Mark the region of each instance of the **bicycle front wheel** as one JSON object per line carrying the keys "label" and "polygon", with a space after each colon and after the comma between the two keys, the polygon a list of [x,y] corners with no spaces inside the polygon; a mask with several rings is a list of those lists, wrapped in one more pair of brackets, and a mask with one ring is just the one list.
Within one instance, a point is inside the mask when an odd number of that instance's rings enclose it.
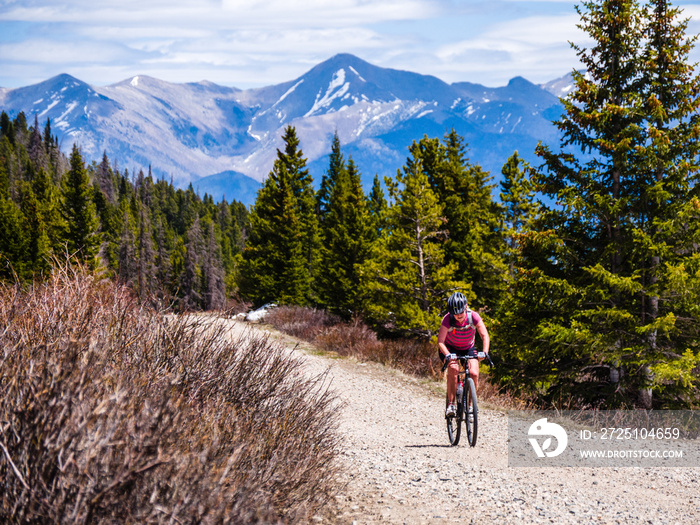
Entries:
{"label": "bicycle front wheel", "polygon": [[[457,399],[458,405],[457,415],[452,417],[446,417],[446,422],[447,430],[449,441],[452,446],[458,445],[460,439],[461,429],[462,404]],[[448,398],[446,396],[446,409],[449,402]]]}
{"label": "bicycle front wheel", "polygon": [[472,447],[476,446],[478,427],[478,410],[475,385],[473,380],[470,376],[465,383],[464,417],[467,433],[468,444]]}

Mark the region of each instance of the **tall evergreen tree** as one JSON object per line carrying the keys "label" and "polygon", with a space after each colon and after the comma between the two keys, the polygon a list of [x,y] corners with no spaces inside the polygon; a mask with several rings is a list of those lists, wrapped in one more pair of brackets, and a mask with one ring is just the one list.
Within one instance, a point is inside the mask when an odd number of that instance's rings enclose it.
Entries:
{"label": "tall evergreen tree", "polygon": [[32,183],[32,188],[38,202],[39,210],[44,222],[48,239],[50,250],[51,253],[60,254],[65,248],[65,241],[67,229],[67,225],[61,212],[61,193],[59,188],[55,185],[46,171],[40,168]]}
{"label": "tall evergreen tree", "polygon": [[207,238],[206,259],[203,265],[203,278],[205,283],[204,302],[205,309],[210,310],[219,310],[224,308],[226,304],[226,289],[224,277],[224,271],[221,253],[221,245],[217,239],[214,223],[210,221],[207,228]]}
{"label": "tall evergreen tree", "polygon": [[[509,341],[503,350],[513,366],[504,366],[504,373],[538,385],[548,399],[565,399],[609,406],[626,403],[651,407],[651,387],[660,392],[659,404],[689,403],[676,393],[683,389],[686,395],[694,382],[688,372],[700,362],[692,349],[697,342],[697,319],[684,325],[678,321],[691,313],[670,299],[686,294],[696,286],[689,274],[679,280],[680,268],[693,268],[698,244],[696,183],[697,147],[694,143],[700,129],[693,109],[698,107],[698,83],[682,51],[666,56],[674,66],[661,68],[653,21],[635,0],[585,1],[580,27],[594,39],[591,49],[576,48],[588,74],[574,73],[576,88],[564,102],[567,115],[557,123],[563,134],[561,153],[554,153],[542,145],[537,151],[547,166],[540,178],[540,189],[560,207],[552,207],[540,218],[541,231],[528,239],[528,253],[503,333]],[[667,49],[688,49],[681,30],[665,32]],[[659,94],[669,89],[679,96],[672,100]],[[668,242],[671,237],[684,239],[684,247]],[[669,147],[670,134],[676,134],[676,145]],[[580,148],[578,158],[566,148]],[[670,17],[664,23],[680,28]],[[664,297],[662,312],[658,298]],[[661,69],[669,74],[662,80]]]}
{"label": "tall evergreen tree", "polygon": [[95,263],[95,257],[100,244],[99,227],[99,221],[97,216],[92,194],[92,187],[78,146],[74,144],[70,159],[70,169],[65,175],[62,182],[63,194],[63,210],[64,218],[67,224],[67,241],[69,252],[77,254],[78,259],[91,263]]}
{"label": "tall evergreen tree", "polygon": [[203,257],[203,240],[199,216],[197,216],[187,232],[187,239],[183,273],[181,277],[181,287],[183,298],[183,307],[187,310],[198,309],[203,306],[202,283],[202,276],[201,265]]}
{"label": "tall evergreen tree", "polygon": [[117,194],[114,185],[114,176],[106,151],[105,151],[101,162],[98,167],[96,175],[97,181],[97,185],[104,195],[108,203],[112,205],[115,205],[117,201]]}
{"label": "tall evergreen tree", "polygon": [[127,207],[123,205],[120,209],[122,214],[121,227],[121,233],[119,241],[118,258],[118,278],[121,283],[127,285],[132,285],[138,278],[138,266],[136,250],[136,241],[134,221]]}
{"label": "tall evergreen tree", "polygon": [[20,185],[20,206],[25,220],[24,221],[27,228],[29,245],[28,250],[27,270],[35,274],[48,271],[50,267],[50,260],[52,252],[45,219],[39,202],[31,186],[28,182],[23,181]]}
{"label": "tall evergreen tree", "polygon": [[457,263],[458,273],[463,279],[471,282],[474,293],[471,304],[477,308],[487,307],[497,309],[505,291],[505,279],[507,268],[503,258],[504,244],[500,207],[492,200],[491,176],[479,166],[470,164],[466,154],[466,146],[463,139],[453,129],[445,136],[443,141],[426,137],[411,146],[411,150],[416,158],[420,158],[433,190],[441,203],[447,223],[446,228],[449,233],[445,247],[446,261]]}
{"label": "tall evergreen tree", "polygon": [[311,287],[312,277],[316,270],[318,246],[318,227],[315,196],[311,185],[311,181],[295,130],[288,125],[283,136],[285,147],[283,152],[279,150],[272,170],[258,193],[255,204],[250,214],[250,231],[243,254],[240,289],[258,305],[273,300],[285,304],[305,305],[311,302]]}
{"label": "tall evergreen tree", "polygon": [[141,206],[139,220],[138,245],[138,294],[141,299],[145,299],[151,295],[155,290],[156,280],[156,254],[153,245],[152,229],[149,211],[145,206]]}
{"label": "tall evergreen tree", "polygon": [[317,194],[317,208],[319,220],[322,223],[324,219],[329,212],[331,195],[333,194],[335,186],[340,176],[345,172],[346,168],[345,162],[342,154],[340,141],[336,131],[332,140],[329,167],[323,174],[319,190]]}
{"label": "tall evergreen tree", "polygon": [[28,148],[29,157],[32,163],[32,171],[38,170],[39,168],[48,169],[48,166],[42,134],[39,128],[38,117],[35,113],[34,125],[31,129]]}
{"label": "tall evergreen tree", "polygon": [[172,269],[171,254],[172,234],[168,236],[162,217],[158,217],[156,229],[157,246],[156,265],[156,273],[160,295],[168,295],[171,288],[172,280]]}
{"label": "tall evergreen tree", "polygon": [[442,206],[430,185],[427,175],[423,172],[421,160],[414,149],[403,170],[398,171],[396,180],[384,179],[392,204],[386,211],[384,228],[372,248],[371,255],[362,267],[363,284],[368,298],[366,309],[370,317],[380,324],[389,324],[402,331],[427,336],[437,331],[446,299],[453,290],[457,289],[469,293],[470,286],[460,281],[456,276],[457,264],[446,264],[443,245],[446,234]]}
{"label": "tall evergreen tree", "polygon": [[388,206],[382,186],[378,175],[374,176],[372,188],[368,196],[368,212],[369,212],[374,231],[374,236],[377,237],[382,228],[382,218],[384,215]]}
{"label": "tall evergreen tree", "polygon": [[[693,307],[688,304],[673,304],[678,296],[688,296],[688,288],[677,286],[678,272],[685,275],[685,283],[693,282],[690,254],[697,253],[700,240],[697,227],[698,185],[698,163],[700,127],[700,76],[694,74],[694,64],[689,63],[689,55],[697,39],[687,37],[688,19],[680,19],[681,11],[666,0],[653,0],[645,7],[646,29],[645,47],[642,57],[645,66],[642,77],[645,85],[645,145],[641,150],[642,163],[646,166],[643,191],[635,213],[637,218],[633,235],[641,240],[640,244],[650,248],[641,282],[646,289],[641,299],[640,322],[646,324],[647,362],[642,365],[642,372],[647,376],[646,389],[642,391],[644,405],[651,406],[651,386],[661,384],[667,392],[684,393],[674,385],[686,382],[689,375],[689,363],[700,360],[700,353],[692,351],[683,340],[700,335],[697,328],[698,318],[692,315]],[[668,324],[673,324],[672,337],[662,337]]]}
{"label": "tall evergreen tree", "polygon": [[361,184],[361,178],[351,157],[346,166],[335,175],[328,201],[328,209],[321,225],[321,262],[316,283],[320,304],[347,319],[361,310],[361,298],[357,285],[359,281],[359,268],[366,258],[373,235],[373,228],[367,207],[367,203]]}
{"label": "tall evergreen tree", "polygon": [[538,208],[535,198],[535,191],[529,175],[530,171],[530,166],[522,160],[516,150],[503,167],[500,197],[504,212],[505,237],[508,248],[508,260],[511,277],[513,276],[516,249],[518,244],[518,235],[524,232],[536,217]]}
{"label": "tall evergreen tree", "polygon": [[0,237],[0,277],[13,280],[17,277],[24,278],[29,264],[30,239],[25,224],[25,219],[19,207],[12,200],[0,195],[0,231],[4,233]]}

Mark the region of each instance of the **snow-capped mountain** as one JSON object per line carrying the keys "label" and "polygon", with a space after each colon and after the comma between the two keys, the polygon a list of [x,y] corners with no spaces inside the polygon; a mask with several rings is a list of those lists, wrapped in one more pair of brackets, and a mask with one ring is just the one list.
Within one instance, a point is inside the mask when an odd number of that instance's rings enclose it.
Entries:
{"label": "snow-capped mountain", "polygon": [[448,84],[435,77],[376,67],[354,56],[342,53],[320,64],[297,79],[278,85],[245,91],[204,82],[177,85],[141,75],[106,87],[91,86],[66,74],[29,87],[0,90],[0,108],[12,117],[23,110],[31,123],[35,114],[43,127],[47,117],[65,152],[78,142],[87,161],[101,159],[103,151],[121,167],[132,171],[151,166],[155,175],[172,179],[179,185],[193,184],[203,192],[251,203],[257,187],[271,169],[285,125],[294,125],[317,184],[327,166],[332,136],[337,131],[346,157],[351,154],[368,186],[375,174],[391,175],[404,164],[410,143],[425,136],[440,137],[453,128],[467,140],[469,157],[497,175],[508,157],[517,149],[524,158],[531,159],[537,141],[556,142],[556,131],[550,122],[562,112],[555,87],[535,85],[522,78],[512,79],[506,87],[491,88],[469,83]]}
{"label": "snow-capped mountain", "polygon": [[[564,98],[574,89],[575,85],[572,73],[569,73],[561,77],[541,85],[540,87],[559,98]],[[591,80],[590,74],[581,69],[581,71],[586,80]]]}

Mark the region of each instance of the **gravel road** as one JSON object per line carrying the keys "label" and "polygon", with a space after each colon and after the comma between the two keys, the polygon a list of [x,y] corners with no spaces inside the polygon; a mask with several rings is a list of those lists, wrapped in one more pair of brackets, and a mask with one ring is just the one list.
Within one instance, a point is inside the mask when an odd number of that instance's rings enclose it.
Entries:
{"label": "gravel road", "polygon": [[[700,524],[700,468],[671,469],[611,468],[509,468],[507,454],[507,419],[504,413],[480,407],[478,444],[475,448],[468,447],[464,435],[458,447],[449,447],[444,422],[444,396],[435,385],[373,363],[360,363],[353,359],[318,355],[307,343],[300,343],[297,352],[304,356],[310,373],[319,373],[330,367],[331,387],[345,404],[340,425],[344,446],[342,458],[347,486],[337,497],[337,506],[331,514],[313,517],[315,522],[358,524],[379,523],[437,524],[442,523],[603,523]],[[273,332],[273,337],[290,346],[300,342],[293,338]]]}

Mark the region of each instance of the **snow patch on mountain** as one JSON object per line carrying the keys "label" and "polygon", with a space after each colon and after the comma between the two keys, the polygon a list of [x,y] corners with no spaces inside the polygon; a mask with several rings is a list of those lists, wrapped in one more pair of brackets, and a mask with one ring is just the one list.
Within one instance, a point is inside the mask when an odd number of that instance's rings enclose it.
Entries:
{"label": "snow patch on mountain", "polygon": [[282,95],[278,100],[273,106],[274,107],[278,105],[283,101],[292,93],[296,90],[296,88],[304,82],[304,79],[301,79]]}
{"label": "snow patch on mountain", "polygon": [[361,81],[366,83],[367,81],[351,66],[349,66],[349,68]]}
{"label": "snow patch on mountain", "polygon": [[350,83],[345,81],[345,70],[341,68],[333,76],[326,90],[325,94],[322,97],[320,90],[312,107],[304,116],[305,118],[313,115],[319,112],[323,108],[330,106],[332,101],[345,95],[349,89]]}
{"label": "snow patch on mountain", "polygon": [[[573,73],[568,73],[568,74],[544,84],[539,85],[541,88],[558,97],[563,98],[567,96],[576,86],[573,77]],[[586,80],[591,80],[590,73],[586,72],[583,75]]]}

